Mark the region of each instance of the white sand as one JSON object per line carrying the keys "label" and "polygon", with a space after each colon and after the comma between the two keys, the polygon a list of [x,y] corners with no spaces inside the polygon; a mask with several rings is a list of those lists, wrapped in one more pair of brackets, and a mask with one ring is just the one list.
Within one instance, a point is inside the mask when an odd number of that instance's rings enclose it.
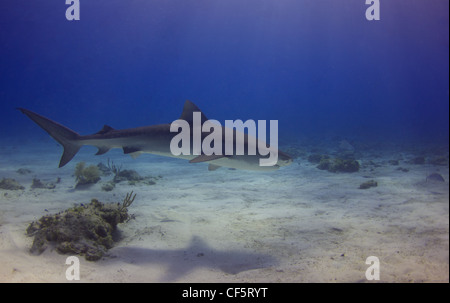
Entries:
{"label": "white sand", "polygon": [[[49,139],[41,143],[31,142],[27,149],[13,144],[0,149],[0,179],[4,177],[14,178],[25,186],[25,190],[0,190],[0,282],[66,282],[66,256],[49,249],[39,256],[28,253],[33,240],[24,234],[30,222],[48,213],[55,213],[71,207],[76,203],[88,203],[93,197],[105,202],[121,201],[127,192],[134,190],[138,196],[128,211],[136,215],[136,219],[118,226],[124,237],[101,261],[90,262],[81,257],[81,282],[365,282],[366,257],[377,256],[380,261],[380,282],[449,282],[449,166],[418,165],[407,164],[405,160],[414,156],[404,152],[400,167],[408,168],[410,172],[403,172],[386,162],[393,156],[385,154],[373,160],[380,166],[371,171],[372,166],[363,168],[357,173],[332,173],[320,170],[304,159],[297,159],[294,164],[274,172],[263,173],[222,169],[209,173],[205,164],[190,164],[186,161],[147,155],[134,160],[116,150],[102,156],[93,156],[95,149],[85,148],[64,168],[57,169],[61,148]],[[74,190],[75,179],[72,175],[76,162],[85,161],[89,164],[105,163],[108,157],[127,169],[135,169],[142,175],[163,175],[156,185],[129,185],[121,182],[112,192],[101,191],[101,185],[107,178],[87,190]],[[33,176],[45,181],[54,181],[61,176],[61,181],[54,190],[30,188]],[[426,175],[438,171],[446,179],[445,183],[425,182]],[[361,183],[371,179],[378,181],[378,187],[363,190],[358,188]],[[17,168],[28,168],[34,172],[26,175],[16,173]]]}

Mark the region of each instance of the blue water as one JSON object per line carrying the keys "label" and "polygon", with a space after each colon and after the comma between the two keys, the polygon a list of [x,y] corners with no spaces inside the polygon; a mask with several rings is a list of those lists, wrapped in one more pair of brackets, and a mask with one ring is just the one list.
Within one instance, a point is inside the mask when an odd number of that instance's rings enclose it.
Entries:
{"label": "blue water", "polygon": [[0,140],[47,135],[15,108],[24,107],[45,115],[83,134],[96,133],[105,123],[117,128],[124,128],[171,122],[179,117],[184,101],[188,99],[196,103],[210,119],[267,119],[279,119],[280,137],[295,138],[303,136],[321,138],[331,135],[368,139],[406,139],[418,143],[430,141],[448,145],[449,123],[449,0],[381,1],[381,21],[366,21],[365,11],[368,7],[363,0],[159,0],[134,1],[112,0],[81,1],[80,20],[68,22],[65,17],[65,1],[49,1],[1,0],[0,6]]}

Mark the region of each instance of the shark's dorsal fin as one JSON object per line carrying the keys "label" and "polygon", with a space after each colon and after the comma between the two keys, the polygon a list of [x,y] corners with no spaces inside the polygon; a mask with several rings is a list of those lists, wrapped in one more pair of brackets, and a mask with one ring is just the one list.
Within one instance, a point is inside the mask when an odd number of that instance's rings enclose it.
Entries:
{"label": "shark's dorsal fin", "polygon": [[201,121],[202,125],[208,119],[200,109],[192,102],[188,100],[187,100],[184,105],[183,111],[179,119],[187,121],[190,124],[194,123],[193,122],[193,112],[200,112],[201,114]]}
{"label": "shark's dorsal fin", "polygon": [[106,125],[104,125],[102,129],[95,134],[104,134],[114,130],[115,129],[110,126]]}

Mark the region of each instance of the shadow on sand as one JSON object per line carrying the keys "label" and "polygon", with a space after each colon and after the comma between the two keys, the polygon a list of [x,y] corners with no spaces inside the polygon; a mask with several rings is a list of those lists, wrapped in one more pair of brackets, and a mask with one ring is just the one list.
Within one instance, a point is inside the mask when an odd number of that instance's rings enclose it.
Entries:
{"label": "shadow on sand", "polygon": [[217,250],[209,246],[198,236],[194,236],[191,240],[190,244],[185,248],[170,250],[163,250],[135,247],[118,247],[111,251],[121,261],[137,265],[154,264],[158,264],[167,268],[166,274],[159,278],[160,282],[168,282],[175,281],[197,268],[210,268],[213,270],[219,270],[225,273],[234,275],[244,271],[271,267],[276,266],[278,262],[274,257],[264,254],[234,250]]}

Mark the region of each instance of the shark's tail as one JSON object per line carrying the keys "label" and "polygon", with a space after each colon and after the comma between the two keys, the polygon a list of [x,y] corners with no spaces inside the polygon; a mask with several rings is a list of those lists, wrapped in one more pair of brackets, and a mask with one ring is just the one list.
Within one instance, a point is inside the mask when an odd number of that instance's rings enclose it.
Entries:
{"label": "shark's tail", "polygon": [[40,115],[31,111],[27,110],[23,108],[17,108],[26,115],[48,133],[52,137],[62,145],[64,149],[64,151],[59,164],[59,167],[62,167],[68,163],[72,159],[82,146],[79,142],[80,135],[68,128],[58,123]]}

